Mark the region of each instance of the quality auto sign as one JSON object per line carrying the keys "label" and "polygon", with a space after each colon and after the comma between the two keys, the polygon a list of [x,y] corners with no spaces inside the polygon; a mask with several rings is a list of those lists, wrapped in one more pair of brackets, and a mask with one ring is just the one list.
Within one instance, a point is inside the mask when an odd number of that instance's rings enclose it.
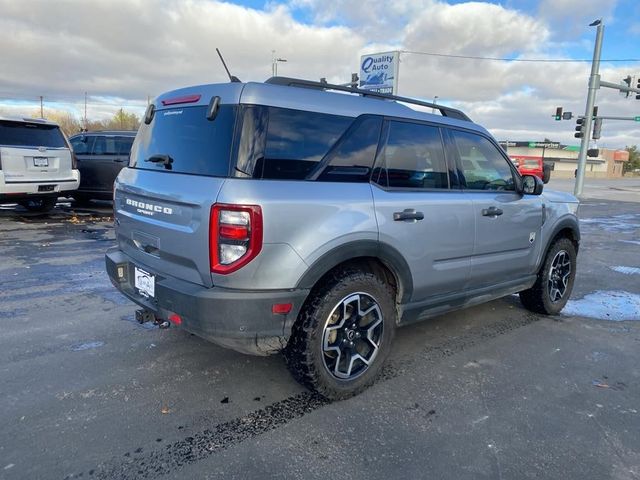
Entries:
{"label": "quality auto sign", "polygon": [[399,52],[388,52],[365,55],[361,56],[359,77],[360,79],[360,88],[377,92],[393,94],[397,93],[397,86],[399,59]]}

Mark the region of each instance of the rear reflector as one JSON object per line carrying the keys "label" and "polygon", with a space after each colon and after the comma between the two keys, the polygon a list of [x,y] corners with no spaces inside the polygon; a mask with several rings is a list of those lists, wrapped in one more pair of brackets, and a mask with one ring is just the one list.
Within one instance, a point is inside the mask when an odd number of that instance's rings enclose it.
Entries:
{"label": "rear reflector", "polygon": [[272,309],[272,313],[275,314],[288,314],[292,309],[292,303],[284,303],[280,304],[273,304]]}
{"label": "rear reflector", "polygon": [[181,325],[182,321],[181,317],[177,314],[173,314],[169,316],[168,320],[172,323],[177,326]]}
{"label": "rear reflector", "polygon": [[191,94],[193,95],[188,95],[161,100],[164,106],[188,103],[194,103],[199,101],[202,95],[199,94]]}

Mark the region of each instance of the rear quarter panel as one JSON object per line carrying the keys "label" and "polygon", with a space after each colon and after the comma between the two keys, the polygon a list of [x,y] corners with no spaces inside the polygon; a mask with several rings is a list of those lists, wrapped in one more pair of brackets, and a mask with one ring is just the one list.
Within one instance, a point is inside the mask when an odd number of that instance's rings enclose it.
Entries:
{"label": "rear quarter panel", "polygon": [[378,230],[373,209],[371,189],[369,184],[293,181],[228,179],[223,186],[218,197],[219,203],[260,205],[263,213],[264,233],[262,251],[254,260],[240,270],[228,275],[213,275],[213,284],[232,288],[261,289],[286,289],[295,287],[311,265],[337,246],[360,240],[378,240]]}

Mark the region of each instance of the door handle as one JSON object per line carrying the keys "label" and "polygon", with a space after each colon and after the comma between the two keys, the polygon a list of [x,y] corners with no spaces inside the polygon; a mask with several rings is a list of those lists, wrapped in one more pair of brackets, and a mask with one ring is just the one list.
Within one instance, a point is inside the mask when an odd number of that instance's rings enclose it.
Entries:
{"label": "door handle", "polygon": [[406,209],[401,212],[394,212],[393,217],[394,221],[416,221],[424,219],[424,215],[422,212],[418,212],[414,209]]}
{"label": "door handle", "polygon": [[483,209],[482,211],[482,215],[485,216],[492,217],[499,216],[503,214],[503,210],[492,206],[487,209]]}
{"label": "door handle", "polygon": [[123,159],[114,159],[113,161],[117,163],[122,163],[126,161]]}

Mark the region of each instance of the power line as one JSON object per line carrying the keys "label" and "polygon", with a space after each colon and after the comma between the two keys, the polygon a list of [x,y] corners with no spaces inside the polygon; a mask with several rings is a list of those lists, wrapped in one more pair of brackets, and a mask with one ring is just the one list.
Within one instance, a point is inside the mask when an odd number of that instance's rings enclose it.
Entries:
{"label": "power line", "polygon": [[[400,53],[449,58],[495,61],[516,62],[541,63],[580,63],[591,62],[593,59],[537,59],[515,58],[489,57],[480,56],[462,55],[447,54],[430,52],[426,52],[405,50],[400,50]],[[640,62],[640,58],[629,58],[627,59],[604,59],[600,62]]]}

